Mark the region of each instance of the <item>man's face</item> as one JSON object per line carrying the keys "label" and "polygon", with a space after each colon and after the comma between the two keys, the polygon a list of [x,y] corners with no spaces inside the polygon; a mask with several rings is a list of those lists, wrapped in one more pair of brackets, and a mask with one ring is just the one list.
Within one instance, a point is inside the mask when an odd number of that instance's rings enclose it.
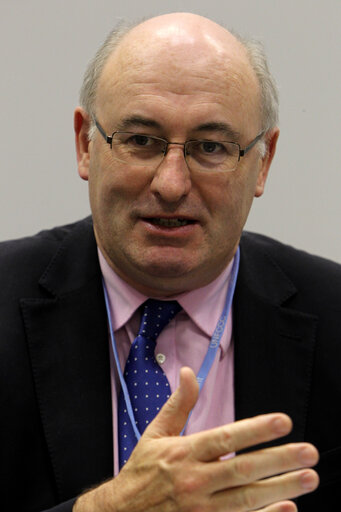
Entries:
{"label": "man's face", "polygon": [[[269,162],[254,148],[241,160],[234,172],[193,172],[187,167],[182,146],[170,146],[167,154],[159,167],[139,167],[119,162],[114,159],[109,146],[98,132],[81,159],[79,167],[81,176],[89,181],[90,200],[97,243],[113,269],[125,280],[143,293],[153,296],[168,296],[203,286],[217,277],[234,255],[254,196],[262,194]],[[225,140],[239,142],[243,148],[261,131],[258,84],[249,67],[242,50],[237,46],[226,50],[220,41],[194,41],[183,37],[179,45],[179,38],[160,37],[155,44],[150,44],[142,32],[132,44],[113,55],[106,64],[100,80],[96,106],[97,119],[108,134],[118,129],[158,136],[174,142],[196,139]]]}

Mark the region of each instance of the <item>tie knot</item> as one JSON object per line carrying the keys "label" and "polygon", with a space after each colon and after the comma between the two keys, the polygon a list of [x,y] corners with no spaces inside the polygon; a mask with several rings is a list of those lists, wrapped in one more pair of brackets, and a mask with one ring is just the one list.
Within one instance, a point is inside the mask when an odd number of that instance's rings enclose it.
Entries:
{"label": "tie knot", "polygon": [[149,299],[143,304],[143,310],[140,327],[138,335],[146,338],[155,340],[162,330],[174,317],[182,308],[177,301],[165,301]]}

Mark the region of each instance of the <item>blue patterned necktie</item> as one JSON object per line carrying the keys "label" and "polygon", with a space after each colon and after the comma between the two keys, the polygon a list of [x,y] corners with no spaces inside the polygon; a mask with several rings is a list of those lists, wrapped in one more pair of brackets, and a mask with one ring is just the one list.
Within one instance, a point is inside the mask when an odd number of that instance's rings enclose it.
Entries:
{"label": "blue patterned necktie", "polygon": [[[163,301],[148,299],[144,304],[139,332],[131,347],[123,374],[128,390],[136,425],[141,435],[146,427],[157,414],[170,395],[170,386],[166,376],[156,361],[154,353],[157,337],[163,329],[182,308],[176,301]],[[119,464],[121,468],[128,459],[137,441],[127,410],[124,394],[121,389],[118,402]]]}

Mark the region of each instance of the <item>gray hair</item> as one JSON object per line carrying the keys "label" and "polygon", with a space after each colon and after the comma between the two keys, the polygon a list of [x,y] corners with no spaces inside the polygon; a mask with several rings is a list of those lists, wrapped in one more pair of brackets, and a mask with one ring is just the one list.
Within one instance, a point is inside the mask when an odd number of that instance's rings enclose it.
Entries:
{"label": "gray hair", "polygon": [[[270,72],[265,52],[262,43],[256,40],[244,38],[232,30],[233,34],[246,50],[251,66],[257,77],[259,82],[261,93],[261,105],[262,131],[266,132],[278,125],[278,112],[279,106],[278,93],[275,81]],[[80,92],[80,103],[93,120],[98,82],[108,58],[117,47],[125,35],[134,27],[141,22],[136,23],[120,22],[109,34],[89,64],[86,70]],[[92,121],[89,131],[89,140],[94,136],[95,126]],[[265,145],[260,142],[258,146],[261,153],[264,154],[265,150]]]}
{"label": "gray hair", "polygon": [[277,126],[279,119],[279,97],[276,82],[269,69],[267,58],[262,42],[254,39],[248,39],[239,35],[238,33],[231,31],[237,40],[242,44],[246,51],[252,68],[258,79],[261,92],[261,106],[262,110],[261,114],[262,118],[262,130],[265,132]]}
{"label": "gray hair", "polygon": [[90,141],[93,138],[96,127],[94,122],[95,112],[95,105],[98,83],[103,70],[108,58],[118,46],[123,38],[132,28],[138,24],[124,21],[120,21],[109,34],[87,66],[84,76],[80,91],[80,104],[90,116],[91,120],[88,136]]}
{"label": "gray hair", "polygon": [[[270,71],[263,43],[258,40],[245,38],[234,31],[231,31],[237,40],[242,44],[246,51],[251,66],[258,79],[261,93],[261,130],[265,133],[278,125],[279,119],[279,96],[276,82]],[[268,148],[263,138],[256,144],[261,157],[264,157]]]}

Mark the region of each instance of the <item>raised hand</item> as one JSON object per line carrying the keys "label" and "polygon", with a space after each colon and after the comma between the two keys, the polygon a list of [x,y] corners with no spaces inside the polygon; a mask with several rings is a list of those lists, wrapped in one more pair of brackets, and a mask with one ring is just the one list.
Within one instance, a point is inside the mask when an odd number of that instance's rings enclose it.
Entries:
{"label": "raised hand", "polygon": [[185,425],[189,413],[196,403],[198,392],[195,376],[190,368],[182,368],[180,378],[180,386],[164,406],[158,415],[145,431],[130,458],[117,477],[79,498],[74,508],[74,512],[102,511],[119,512],[240,512],[256,510],[267,512],[291,512],[297,510],[293,502],[283,501],[314,490],[318,484],[318,477],[315,471],[307,468],[316,464],[318,460],[317,450],[308,443],[289,444],[243,454],[224,460],[219,459],[224,456],[252,446],[278,438],[289,433],[292,426],[290,418],[282,413],[267,414],[244,420],[210,430],[183,437],[178,436]]}

